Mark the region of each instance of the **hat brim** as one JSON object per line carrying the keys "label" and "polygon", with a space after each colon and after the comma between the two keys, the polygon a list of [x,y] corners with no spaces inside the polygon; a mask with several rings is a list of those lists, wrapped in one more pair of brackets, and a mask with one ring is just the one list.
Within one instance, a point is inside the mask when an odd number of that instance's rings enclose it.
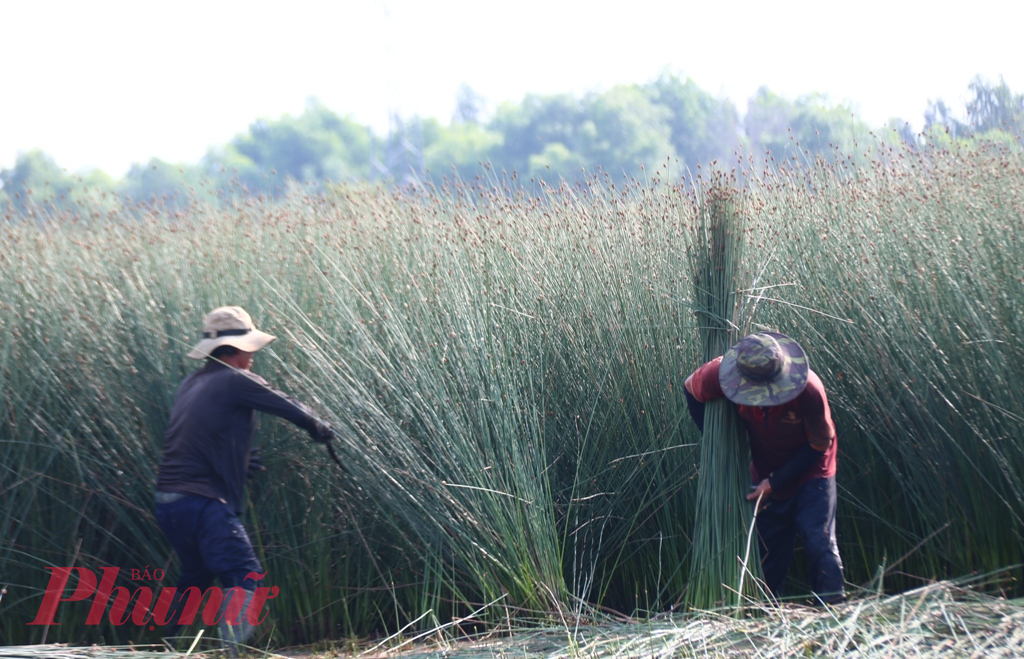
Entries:
{"label": "hat brim", "polygon": [[719,370],[719,383],[726,398],[737,404],[755,407],[765,407],[782,405],[796,398],[804,389],[808,380],[809,366],[805,353],[796,341],[782,334],[771,332],[760,332],[776,339],[784,353],[784,363],[778,375],[768,382],[755,382],[744,377],[737,368],[737,351],[734,345],[723,357]]}
{"label": "hat brim", "polygon": [[219,347],[228,345],[245,352],[257,352],[271,343],[276,337],[255,329],[243,335],[222,336],[215,338],[206,338],[201,341],[187,354],[188,358],[199,360],[209,357],[211,353]]}

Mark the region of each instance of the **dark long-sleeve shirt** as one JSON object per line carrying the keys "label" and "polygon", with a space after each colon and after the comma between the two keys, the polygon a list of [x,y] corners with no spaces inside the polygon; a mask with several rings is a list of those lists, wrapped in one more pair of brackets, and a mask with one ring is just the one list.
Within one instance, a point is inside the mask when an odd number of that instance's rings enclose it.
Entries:
{"label": "dark long-sleeve shirt", "polygon": [[285,418],[314,435],[323,423],[305,405],[271,388],[262,377],[247,371],[235,370],[217,362],[208,361],[205,367],[188,376],[181,384],[171,411],[157,483],[158,491],[199,495],[223,501],[237,513],[242,513],[243,490],[246,478],[255,423],[255,411],[261,411]]}

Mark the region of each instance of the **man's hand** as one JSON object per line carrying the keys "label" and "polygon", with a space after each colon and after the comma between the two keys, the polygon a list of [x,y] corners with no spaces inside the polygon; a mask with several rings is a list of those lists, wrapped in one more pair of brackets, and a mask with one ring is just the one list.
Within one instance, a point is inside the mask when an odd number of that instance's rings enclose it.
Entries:
{"label": "man's hand", "polygon": [[772,488],[768,479],[764,479],[745,497],[749,501],[757,501],[760,496],[761,500],[761,507],[763,507],[767,498],[772,492]]}
{"label": "man's hand", "polygon": [[324,444],[329,444],[336,436],[336,435],[332,427],[326,422],[318,422],[316,428],[312,431],[310,433],[311,438],[316,442]]}
{"label": "man's hand", "polygon": [[266,470],[266,467],[263,465],[259,447],[255,447],[251,449],[247,473],[248,478],[253,478],[255,474]]}

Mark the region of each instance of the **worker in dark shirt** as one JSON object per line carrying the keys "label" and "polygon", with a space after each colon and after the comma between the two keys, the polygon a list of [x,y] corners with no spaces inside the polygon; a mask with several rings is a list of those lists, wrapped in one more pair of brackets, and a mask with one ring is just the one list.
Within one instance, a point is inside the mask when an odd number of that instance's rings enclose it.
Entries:
{"label": "worker in dark shirt", "polygon": [[691,415],[703,433],[703,407],[706,402],[724,396],[735,404],[747,428],[752,459],[750,466],[752,489],[746,499],[762,503],[756,519],[764,580],[773,597],[781,597],[797,534],[801,535],[811,584],[818,602],[837,603],[845,599],[842,566],[835,535],[836,492],[836,435],[824,387],[819,377],[809,367],[805,353],[796,341],[780,333],[762,332],[746,336],[722,356],[703,365],[686,379],[684,386]]}
{"label": "worker in dark shirt", "polygon": [[[171,411],[157,483],[156,519],[181,561],[181,571],[177,584],[178,599],[173,607],[167,636],[174,636],[178,629],[178,619],[185,602],[186,589],[194,585],[203,593],[217,577],[226,596],[228,589],[237,586],[246,591],[245,611],[257,586],[257,580],[245,578],[252,572],[264,574],[239,517],[243,509],[243,490],[247,476],[264,469],[252,445],[256,410],[283,417],[307,431],[316,442],[329,443],[334,436],[331,427],[304,405],[269,386],[263,378],[249,371],[254,354],[276,338],[256,329],[249,315],[239,307],[220,307],[205,317],[202,340],[187,357],[207,360],[205,366],[185,378],[181,384]],[[222,637],[231,649],[246,640],[253,630],[244,620],[237,626],[221,623]]]}

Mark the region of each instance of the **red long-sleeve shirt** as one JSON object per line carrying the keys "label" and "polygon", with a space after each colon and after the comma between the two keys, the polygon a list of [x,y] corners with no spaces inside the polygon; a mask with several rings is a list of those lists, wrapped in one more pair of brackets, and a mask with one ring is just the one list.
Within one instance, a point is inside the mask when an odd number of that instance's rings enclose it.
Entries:
{"label": "red long-sleeve shirt", "polygon": [[[759,483],[780,468],[804,445],[810,443],[812,447],[829,445],[823,455],[802,474],[773,495],[782,498],[792,495],[800,485],[814,478],[835,476],[837,444],[835,429],[823,384],[814,371],[809,371],[806,388],[793,400],[780,406],[760,407],[737,405],[740,417],[745,421],[750,441],[752,482]],[[705,402],[725,396],[719,382],[720,356],[698,368],[690,377],[690,391],[698,401]]]}

